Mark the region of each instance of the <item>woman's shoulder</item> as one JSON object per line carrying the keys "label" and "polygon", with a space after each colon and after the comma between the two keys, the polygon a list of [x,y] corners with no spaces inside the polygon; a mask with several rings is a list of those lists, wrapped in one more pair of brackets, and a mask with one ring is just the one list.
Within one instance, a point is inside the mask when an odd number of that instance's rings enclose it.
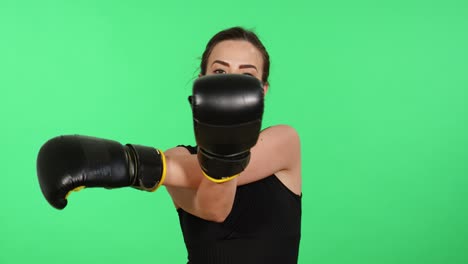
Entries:
{"label": "woman's shoulder", "polygon": [[302,191],[301,166],[301,150],[299,134],[295,128],[289,125],[281,124],[277,125],[271,126],[263,130],[259,139],[265,145],[269,146],[262,152],[269,157],[269,166],[276,166],[272,164],[280,165],[274,173],[279,180],[293,192],[298,195],[301,195]]}
{"label": "woman's shoulder", "polygon": [[271,125],[263,129],[263,131],[269,130],[273,130],[287,132],[296,132],[297,134],[297,130],[291,125],[287,124],[274,124],[276,125]]}
{"label": "woman's shoulder", "polygon": [[278,125],[273,125],[266,128],[262,130],[261,135],[267,135],[273,137],[283,138],[287,140],[295,140],[299,141],[299,134],[297,130],[293,127],[291,125],[283,124],[276,124]]}

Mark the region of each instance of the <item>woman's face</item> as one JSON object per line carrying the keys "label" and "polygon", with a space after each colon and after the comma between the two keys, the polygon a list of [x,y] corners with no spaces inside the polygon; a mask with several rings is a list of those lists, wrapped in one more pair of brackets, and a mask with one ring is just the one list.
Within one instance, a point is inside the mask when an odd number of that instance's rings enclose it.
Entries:
{"label": "woman's face", "polygon": [[[208,59],[206,73],[207,75],[214,74],[245,74],[253,76],[262,81],[263,67],[263,60],[262,55],[259,50],[248,41],[240,40],[227,40],[219,43],[214,47]],[[265,92],[267,88],[267,84],[264,84]]]}

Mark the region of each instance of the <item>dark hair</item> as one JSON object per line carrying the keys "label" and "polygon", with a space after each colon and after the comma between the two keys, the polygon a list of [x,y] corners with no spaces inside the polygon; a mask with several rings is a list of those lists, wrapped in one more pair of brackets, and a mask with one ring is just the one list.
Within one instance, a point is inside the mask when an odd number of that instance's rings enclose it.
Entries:
{"label": "dark hair", "polygon": [[269,55],[264,46],[258,37],[253,31],[245,29],[241,27],[233,27],[219,32],[212,37],[207,44],[201,60],[200,69],[202,75],[206,74],[208,59],[214,47],[219,43],[223,41],[230,40],[244,40],[249,42],[259,50],[262,55],[263,61],[263,67],[262,82],[266,83],[268,82],[270,63]]}

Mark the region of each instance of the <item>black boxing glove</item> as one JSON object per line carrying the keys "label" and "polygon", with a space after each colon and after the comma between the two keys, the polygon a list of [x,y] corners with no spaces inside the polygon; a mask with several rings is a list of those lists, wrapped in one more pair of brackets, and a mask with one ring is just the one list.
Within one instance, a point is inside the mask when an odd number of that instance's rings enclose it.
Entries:
{"label": "black boxing glove", "polygon": [[257,79],[251,76],[238,74],[220,74],[214,75],[202,76],[195,81],[193,87],[193,94],[189,99],[192,107],[195,137],[198,147],[198,161],[205,176],[215,182],[225,182],[239,175],[248,166],[250,159],[250,150],[256,143],[260,134],[264,105],[264,94],[262,83]]}
{"label": "black boxing glove", "polygon": [[163,152],[151,147],[129,144],[123,145],[115,141],[78,135],[66,135],[53,138],[46,142],[39,151],[37,159],[37,174],[41,190],[47,201],[55,208],[62,209],[67,205],[67,198],[71,191],[75,191],[87,187],[102,187],[110,189],[129,186],[146,191],[154,191],[163,183],[165,176],[165,158]]}

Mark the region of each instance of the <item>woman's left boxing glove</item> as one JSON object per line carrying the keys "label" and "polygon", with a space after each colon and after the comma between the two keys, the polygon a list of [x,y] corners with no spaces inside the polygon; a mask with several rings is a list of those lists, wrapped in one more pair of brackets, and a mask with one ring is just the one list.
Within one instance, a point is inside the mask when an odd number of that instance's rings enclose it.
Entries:
{"label": "woman's left boxing glove", "polygon": [[154,191],[163,183],[165,176],[165,158],[163,152],[151,147],[129,144],[123,145],[118,142],[110,140],[78,135],[66,135],[52,138],[41,147],[37,159],[37,175],[42,192],[48,202],[57,209],[63,209],[67,204],[67,198],[71,191],[75,191],[87,187],[102,187],[110,189],[130,186],[141,190]]}

